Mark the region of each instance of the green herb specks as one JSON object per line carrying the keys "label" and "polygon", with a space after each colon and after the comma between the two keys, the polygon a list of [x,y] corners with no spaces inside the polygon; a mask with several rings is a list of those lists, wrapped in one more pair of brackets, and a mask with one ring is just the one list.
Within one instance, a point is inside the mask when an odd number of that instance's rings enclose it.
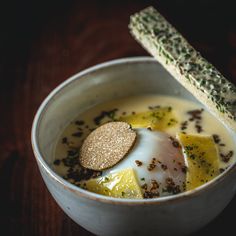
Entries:
{"label": "green herb specks", "polygon": [[218,115],[220,119],[236,131],[236,126],[235,122],[236,118],[236,87],[223,76],[216,68],[200,55],[174,27],[157,11],[153,7],[149,7],[131,16],[129,27],[133,36],[173,75],[174,75],[179,82],[192,92],[196,97],[210,108],[214,112]]}

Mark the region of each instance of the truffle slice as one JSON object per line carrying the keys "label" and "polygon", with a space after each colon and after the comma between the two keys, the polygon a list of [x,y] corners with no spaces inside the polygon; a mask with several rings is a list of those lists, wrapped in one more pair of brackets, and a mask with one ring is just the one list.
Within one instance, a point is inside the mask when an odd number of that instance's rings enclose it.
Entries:
{"label": "truffle slice", "polygon": [[99,127],[89,134],[83,143],[80,152],[80,164],[84,167],[89,169],[98,170],[102,170],[113,167],[115,165],[125,157],[134,145],[136,138],[136,133],[127,122],[109,122]]}

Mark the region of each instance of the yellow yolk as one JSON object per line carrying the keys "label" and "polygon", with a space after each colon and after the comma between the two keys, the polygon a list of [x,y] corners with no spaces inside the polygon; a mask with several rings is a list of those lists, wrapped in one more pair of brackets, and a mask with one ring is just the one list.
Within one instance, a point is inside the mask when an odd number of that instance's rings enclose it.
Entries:
{"label": "yellow yolk", "polygon": [[180,142],[182,146],[187,166],[186,185],[186,190],[190,190],[195,188],[209,181],[215,177],[219,174],[219,157],[217,148],[212,137],[205,135],[198,135],[178,133],[177,137]]}
{"label": "yellow yolk", "polygon": [[136,178],[135,171],[134,173],[133,169],[129,168],[130,169],[125,169],[115,173],[109,174],[105,176],[94,179],[91,179],[82,183],[81,184],[89,191],[108,196],[119,198],[141,199],[142,197],[142,193]]}
{"label": "yellow yolk", "polygon": [[143,112],[131,115],[125,116],[120,117],[118,120],[123,121],[129,123],[132,127],[133,128],[150,128],[153,130],[164,131],[170,127],[171,127],[178,123],[174,115],[171,107],[158,107],[146,112]]}

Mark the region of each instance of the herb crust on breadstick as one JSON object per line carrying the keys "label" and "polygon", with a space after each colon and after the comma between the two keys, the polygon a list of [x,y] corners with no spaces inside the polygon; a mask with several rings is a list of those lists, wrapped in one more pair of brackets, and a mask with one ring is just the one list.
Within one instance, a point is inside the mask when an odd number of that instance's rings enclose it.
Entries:
{"label": "herb crust on breadstick", "polygon": [[236,132],[236,89],[235,85],[228,81],[214,66],[201,56],[173,26],[155,9],[153,7],[149,7],[131,16],[129,26],[131,33],[137,41],[141,43],[144,48],[151,54],[187,89],[200,101],[205,105],[225,124]]}

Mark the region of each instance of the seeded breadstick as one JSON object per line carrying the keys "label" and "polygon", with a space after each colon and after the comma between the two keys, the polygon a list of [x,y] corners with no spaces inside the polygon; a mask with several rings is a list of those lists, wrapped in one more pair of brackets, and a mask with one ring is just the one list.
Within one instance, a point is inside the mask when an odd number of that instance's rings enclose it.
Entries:
{"label": "seeded breadstick", "polygon": [[174,27],[156,10],[152,7],[149,7],[131,16],[129,27],[132,34],[139,43],[147,50],[187,89],[200,101],[210,109],[222,122],[235,131],[236,131],[236,87],[225,78],[216,68],[200,55]]}

